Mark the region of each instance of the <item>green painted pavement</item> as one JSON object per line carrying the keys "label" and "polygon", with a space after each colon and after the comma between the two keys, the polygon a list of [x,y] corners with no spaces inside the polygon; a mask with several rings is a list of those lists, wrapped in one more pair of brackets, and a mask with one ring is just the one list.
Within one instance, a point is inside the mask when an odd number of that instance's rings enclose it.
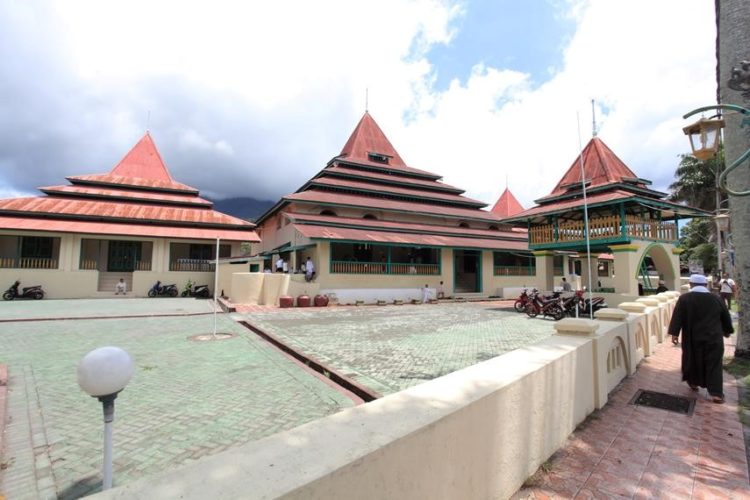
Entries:
{"label": "green painted pavement", "polygon": [[[114,484],[120,484],[305,423],[353,405],[352,401],[222,314],[218,316],[219,332],[236,333],[235,339],[207,342],[188,341],[188,336],[213,332],[214,316],[193,316],[0,323],[0,362],[9,366],[8,415],[2,460],[6,468],[0,471],[0,494],[10,498],[76,498],[100,489],[103,429],[101,404],[81,391],[76,382],[75,364],[90,350],[107,345],[117,345],[130,353],[136,364],[136,376],[117,398],[114,428]],[[134,300],[123,300],[131,303],[129,313],[152,313],[151,304],[139,309]],[[55,301],[69,305],[54,312],[82,311],[77,301]],[[100,315],[112,315],[114,311],[101,309]]]}

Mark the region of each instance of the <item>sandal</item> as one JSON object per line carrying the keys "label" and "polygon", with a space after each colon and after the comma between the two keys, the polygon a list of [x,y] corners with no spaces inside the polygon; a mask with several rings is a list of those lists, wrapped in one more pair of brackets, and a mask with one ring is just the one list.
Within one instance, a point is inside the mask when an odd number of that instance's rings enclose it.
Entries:
{"label": "sandal", "polygon": [[678,337],[674,336],[672,336],[672,341],[673,345],[678,345]]}
{"label": "sandal", "polygon": [[720,396],[712,396],[712,402],[718,404],[723,404],[725,401],[724,397]]}

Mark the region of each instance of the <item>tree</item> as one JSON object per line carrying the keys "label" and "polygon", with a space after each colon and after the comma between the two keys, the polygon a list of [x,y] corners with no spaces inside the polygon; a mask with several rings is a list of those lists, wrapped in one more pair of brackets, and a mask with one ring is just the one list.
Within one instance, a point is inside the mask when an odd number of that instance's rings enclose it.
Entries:
{"label": "tree", "polygon": [[[670,201],[685,203],[690,206],[712,213],[726,200],[726,195],[717,188],[718,175],[723,169],[724,162],[723,151],[720,151],[715,157],[708,160],[702,161],[691,155],[681,155],[680,163],[675,173],[676,180],[668,187],[672,194],[668,197]],[[681,229],[680,246],[685,250],[680,257],[682,268],[687,268],[690,260],[697,260],[702,262],[703,269],[707,272],[718,269],[717,232],[716,224],[709,218],[704,217],[693,219]]]}
{"label": "tree", "polygon": [[[750,61],[750,32],[747,28],[750,24],[750,3],[746,0],[715,0],[718,33],[717,42],[718,68],[717,67],[718,101],[722,104],[734,104],[750,109],[750,90],[743,82],[747,82],[747,71],[742,61]],[[750,225],[747,219],[750,214],[750,196],[730,196],[729,200],[732,236],[735,247],[735,278],[739,291],[740,321],[735,356],[750,358]],[[735,113],[726,113],[724,117],[726,124],[724,132],[724,146],[727,159],[732,162],[750,148],[750,121]],[[734,190],[743,191],[750,189],[750,170],[746,163],[728,174],[728,183]]]}
{"label": "tree", "polygon": [[717,190],[717,174],[723,170],[724,162],[723,150],[714,157],[708,160],[702,161],[691,155],[681,155],[680,163],[675,173],[676,180],[668,187],[671,192],[669,199],[676,202],[683,202],[690,206],[714,213],[718,203],[721,204],[726,198],[726,194]]}
{"label": "tree", "polygon": [[701,261],[703,268],[706,272],[717,269],[717,248],[711,237],[715,235],[715,225],[711,219],[703,218],[697,218],[691,220],[688,224],[683,227],[680,232],[680,247],[686,250],[680,255],[681,267],[686,269],[690,261]]}

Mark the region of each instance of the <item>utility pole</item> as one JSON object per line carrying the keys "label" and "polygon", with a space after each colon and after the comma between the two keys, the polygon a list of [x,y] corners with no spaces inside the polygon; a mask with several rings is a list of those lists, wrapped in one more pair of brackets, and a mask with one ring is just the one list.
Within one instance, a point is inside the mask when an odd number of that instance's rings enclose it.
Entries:
{"label": "utility pole", "polygon": [[[720,104],[735,104],[746,108],[750,107],[750,69],[741,64],[750,60],[750,2],[746,0],[715,0],[715,6],[717,22],[717,51],[718,65],[717,70],[718,100]],[[729,195],[729,201],[731,230],[735,249],[735,279],[739,292],[740,318],[735,356],[750,358],[750,223],[750,196],[737,196]],[[726,125],[724,132],[724,150],[727,163],[733,162],[750,148],[750,120],[736,113],[725,113],[724,118]],[[727,175],[727,186],[736,191],[750,191],[750,168],[746,162]],[[748,85],[738,85],[738,70],[741,81],[746,76]]]}

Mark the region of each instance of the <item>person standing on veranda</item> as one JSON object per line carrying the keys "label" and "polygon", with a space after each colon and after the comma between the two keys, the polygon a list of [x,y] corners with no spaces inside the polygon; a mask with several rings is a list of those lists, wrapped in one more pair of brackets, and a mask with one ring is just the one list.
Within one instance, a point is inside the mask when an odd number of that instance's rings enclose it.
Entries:
{"label": "person standing on veranda", "polygon": [[680,296],[676,304],[667,333],[672,336],[672,341],[676,346],[680,333],[682,333],[682,358],[681,362],[682,380],[687,382],[693,391],[698,391],[700,387],[706,388],[714,403],[724,403],[723,384],[723,370],[722,365],[724,350],[724,337],[729,337],[734,331],[729,312],[722,300],[708,290],[706,276],[694,274],[689,278],[690,292]]}

